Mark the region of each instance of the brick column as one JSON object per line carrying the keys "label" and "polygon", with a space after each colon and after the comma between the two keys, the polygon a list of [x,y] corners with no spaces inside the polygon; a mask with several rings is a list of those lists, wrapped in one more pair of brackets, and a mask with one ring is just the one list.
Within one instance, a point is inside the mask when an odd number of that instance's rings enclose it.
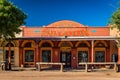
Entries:
{"label": "brick column", "polygon": [[40,41],[36,40],[36,44],[35,53],[35,63],[38,62],[39,62],[39,56],[40,58],[39,53],[39,49],[38,51],[39,48],[39,44],[38,46],[39,42]]}
{"label": "brick column", "polygon": [[52,53],[53,51],[51,58],[52,56],[52,62],[60,62],[60,49],[58,48],[53,47],[52,49]]}
{"label": "brick column", "polygon": [[72,68],[77,68],[77,63],[78,65],[77,60],[77,49],[73,48],[72,50],[72,54],[71,57],[72,55],[71,60],[72,64]]}
{"label": "brick column", "polygon": [[110,52],[108,48],[106,50],[106,62],[110,62]]}

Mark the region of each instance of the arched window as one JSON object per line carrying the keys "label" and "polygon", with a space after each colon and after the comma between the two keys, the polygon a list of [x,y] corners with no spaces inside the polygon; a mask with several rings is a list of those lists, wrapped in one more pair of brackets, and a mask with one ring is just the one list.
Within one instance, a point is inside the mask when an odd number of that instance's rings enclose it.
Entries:
{"label": "arched window", "polygon": [[81,43],[77,46],[80,47],[87,47],[89,46],[85,43]]}
{"label": "arched window", "polygon": [[101,42],[100,42],[96,44],[95,47],[105,47],[105,45]]}
{"label": "arched window", "polygon": [[50,43],[46,42],[44,42],[41,47],[52,47]]}
{"label": "arched window", "polygon": [[67,42],[63,42],[61,45],[61,47],[70,47],[71,45]]}
{"label": "arched window", "polygon": [[27,42],[24,46],[25,47],[32,47],[32,43],[31,42]]}
{"label": "arched window", "polygon": [[9,45],[12,47],[14,47],[13,43],[7,43],[5,47],[9,47]]}

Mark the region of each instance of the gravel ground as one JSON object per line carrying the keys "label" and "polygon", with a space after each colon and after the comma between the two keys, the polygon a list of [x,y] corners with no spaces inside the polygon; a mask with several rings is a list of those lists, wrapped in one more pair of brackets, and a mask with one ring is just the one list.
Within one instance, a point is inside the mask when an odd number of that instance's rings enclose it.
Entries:
{"label": "gravel ground", "polygon": [[40,71],[42,72],[36,71],[0,71],[0,80],[41,80],[39,79],[44,80],[120,80],[120,72],[118,73],[110,71],[111,72],[87,72],[89,73],[83,72],[78,72],[70,71],[66,72],[52,71]]}

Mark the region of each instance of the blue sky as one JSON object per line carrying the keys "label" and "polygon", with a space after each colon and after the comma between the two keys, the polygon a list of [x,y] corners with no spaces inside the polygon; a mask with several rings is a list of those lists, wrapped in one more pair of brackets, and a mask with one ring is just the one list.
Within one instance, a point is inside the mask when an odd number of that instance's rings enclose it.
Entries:
{"label": "blue sky", "polygon": [[26,21],[26,26],[40,26],[47,25],[54,22],[61,20],[72,20],[80,23],[84,25],[91,26],[105,26],[107,25],[110,18],[113,12],[118,8],[118,4],[117,4],[120,0],[11,0],[11,2],[12,2],[26,13],[28,17],[27,18],[25,21]]}

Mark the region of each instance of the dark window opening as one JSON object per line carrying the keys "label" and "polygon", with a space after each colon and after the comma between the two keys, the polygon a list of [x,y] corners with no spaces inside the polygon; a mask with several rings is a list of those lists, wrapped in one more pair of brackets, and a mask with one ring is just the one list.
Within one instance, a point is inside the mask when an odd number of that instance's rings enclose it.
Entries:
{"label": "dark window opening", "polygon": [[25,50],[25,62],[34,62],[34,51],[32,50]]}
{"label": "dark window opening", "polygon": [[105,62],[105,52],[103,51],[96,51],[95,54],[95,62]]}
{"label": "dark window opening", "polygon": [[118,54],[112,54],[112,62],[118,62]]}
{"label": "dark window opening", "polygon": [[81,62],[88,62],[88,51],[78,51],[78,63]]}
{"label": "dark window opening", "polygon": [[51,50],[42,50],[42,62],[51,62]]}
{"label": "dark window opening", "polygon": [[[14,63],[14,51],[11,51],[10,55],[11,63]],[[8,49],[5,53],[5,60],[8,61],[9,50],[8,52]]]}

